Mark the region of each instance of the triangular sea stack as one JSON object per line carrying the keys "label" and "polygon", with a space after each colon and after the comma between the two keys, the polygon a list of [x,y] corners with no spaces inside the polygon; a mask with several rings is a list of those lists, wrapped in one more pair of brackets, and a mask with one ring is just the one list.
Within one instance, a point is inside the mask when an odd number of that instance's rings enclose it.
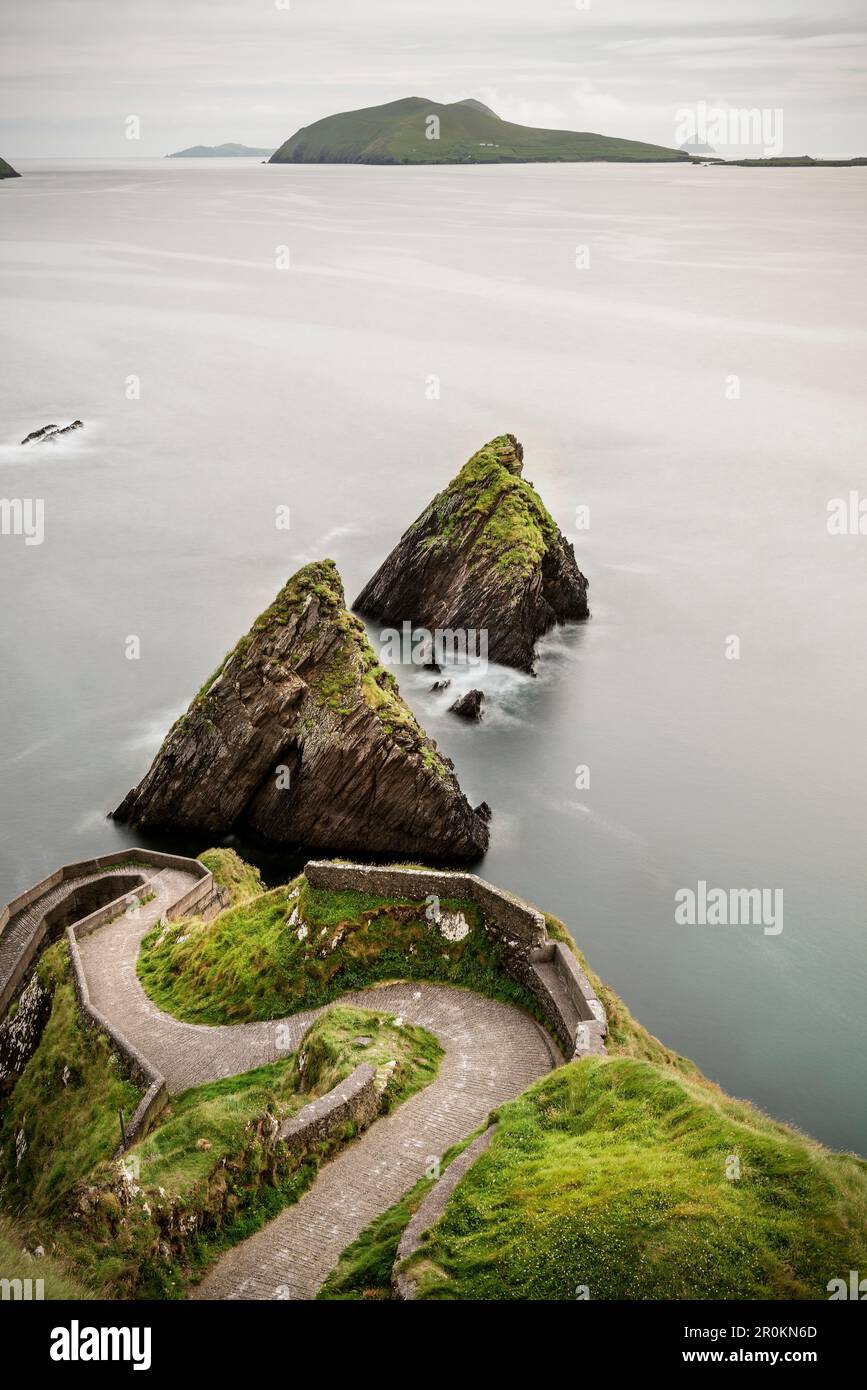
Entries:
{"label": "triangular sea stack", "polygon": [[273,841],[333,850],[393,853],[444,859],[469,859],[483,853],[488,843],[487,809],[473,810],[462,793],[451,763],[425,734],[400,695],[393,676],[378,664],[361,621],[346,611],[341,580],[332,560],[306,565],[288,583],[232,651],[170,731],[144,780],[128,794],[114,815],[139,827],[223,833],[249,831]]}
{"label": "triangular sea stack", "polygon": [[446,489],[437,495],[406,533],[358,597],[354,608],[367,616],[398,628],[406,621],[416,628],[486,632],[488,658],[532,673],[537,640],[556,624],[588,617],[587,582],[577,565],[572,544],[563,536],[532,484],[522,477],[523,448],[511,433],[492,440],[475,454]]}

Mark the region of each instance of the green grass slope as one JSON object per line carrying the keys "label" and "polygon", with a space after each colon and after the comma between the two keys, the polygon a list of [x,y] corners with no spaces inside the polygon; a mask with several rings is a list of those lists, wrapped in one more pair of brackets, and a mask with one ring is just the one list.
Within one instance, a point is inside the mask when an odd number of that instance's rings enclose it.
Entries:
{"label": "green grass slope", "polygon": [[[93,1298],[92,1292],[81,1283],[62,1261],[49,1254],[37,1258],[19,1226],[8,1217],[0,1215],[0,1278],[10,1281],[10,1298],[16,1298],[15,1281],[32,1281],[32,1295],[47,1300],[79,1300]],[[41,1279],[42,1287],[37,1286]]]}
{"label": "green grass slope", "polygon": [[[690,161],[685,152],[656,145],[594,134],[526,127],[502,120],[487,107],[473,100],[444,104],[416,96],[380,105],[332,115],[299,130],[272,155],[270,163],[315,162],[393,164],[468,163],[611,160],[616,161]],[[428,119],[435,115],[440,122],[439,139],[427,139]]]}
{"label": "green grass slope", "polygon": [[490,1146],[457,1187],[442,1218],[407,1267],[419,1283],[419,1297],[433,1299],[699,1299],[827,1299],[827,1282],[867,1263],[867,1161],[834,1153],[743,1103],[713,1092],[670,1070],[629,1058],[589,1058],[551,1073],[499,1112],[499,1127]]}
{"label": "green grass slope", "polygon": [[[292,883],[248,899],[210,921],[185,921],[155,928],[143,940],[137,971],[146,991],[159,1008],[189,1022],[216,1024],[273,1019],[333,1001],[342,993],[386,980],[417,979],[460,985],[538,1013],[534,998],[501,970],[499,945],[488,934],[476,905],[458,899],[442,900],[443,911],[462,913],[470,929],[462,941],[447,941],[427,918],[425,902],[389,899],[353,892],[334,892],[311,888],[301,876]],[[207,864],[212,851],[201,857]]]}
{"label": "green grass slope", "polygon": [[75,1185],[98,1163],[110,1157],[120,1142],[118,1107],[130,1118],[138,1103],[141,1091],[128,1079],[124,1065],[104,1034],[84,1024],[76,1000],[66,942],[64,938],[46,951],[36,966],[42,986],[51,992],[51,1010],[39,1044],[4,1103],[0,1125],[0,1190],[5,1211],[28,1222],[34,1243],[49,1248],[48,1236],[59,1211],[63,1210]]}

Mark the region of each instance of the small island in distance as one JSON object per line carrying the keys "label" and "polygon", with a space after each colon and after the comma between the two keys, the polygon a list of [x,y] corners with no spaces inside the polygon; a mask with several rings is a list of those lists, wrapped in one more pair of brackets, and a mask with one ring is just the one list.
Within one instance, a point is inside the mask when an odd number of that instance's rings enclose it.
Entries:
{"label": "small island in distance", "polygon": [[198,145],[164,156],[168,158],[217,158],[268,157],[273,153],[271,148],[250,147],[237,143],[228,142],[215,146]]}
{"label": "small island in distance", "polygon": [[20,177],[19,173],[0,156],[0,179],[7,178]]}

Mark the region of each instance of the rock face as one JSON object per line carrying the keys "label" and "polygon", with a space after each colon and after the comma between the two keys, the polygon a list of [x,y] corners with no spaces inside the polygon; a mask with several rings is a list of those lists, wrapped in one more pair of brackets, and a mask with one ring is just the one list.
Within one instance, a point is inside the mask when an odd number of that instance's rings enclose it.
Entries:
{"label": "rock face", "polygon": [[9,1078],[20,1074],[35,1051],[51,1009],[51,996],[39,981],[38,972],[34,970],[20,997],[17,1012],[0,1023],[0,1092]]}
{"label": "rock face", "polygon": [[555,624],[588,617],[587,581],[578,569],[573,549],[547,511],[531,483],[522,477],[523,448],[512,434],[497,437],[475,454],[445,490],[437,495],[407,532],[360,594],[355,605],[357,611],[397,628],[405,621],[432,631],[487,632],[487,657],[532,673],[537,640]]}
{"label": "rock face", "polygon": [[451,763],[425,735],[401,697],[393,677],[377,663],[361,622],[345,610],[341,579],[332,560],[307,565],[293,577],[229,655],[172,728],[146,776],[115,811],[115,818],[143,827],[198,830],[219,834],[244,829],[277,842],[337,850],[407,854],[446,859],[474,858],[486,850],[489,834],[485,816],[472,809],[461,791]]}
{"label": "rock face", "polygon": [[473,689],[464,694],[449,707],[450,711],[468,720],[479,722],[483,716],[483,705],[486,697],[481,690]]}
{"label": "rock face", "polygon": [[9,178],[20,177],[20,174],[12,166],[7,163],[4,159],[0,158],[0,179]]}

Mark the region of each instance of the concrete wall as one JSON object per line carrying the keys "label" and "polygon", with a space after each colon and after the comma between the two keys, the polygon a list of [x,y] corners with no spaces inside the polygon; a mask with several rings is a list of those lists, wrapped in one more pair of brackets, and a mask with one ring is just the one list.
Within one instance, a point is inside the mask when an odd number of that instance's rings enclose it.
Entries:
{"label": "concrete wall", "polygon": [[371,1122],[379,1108],[381,1096],[375,1084],[375,1070],[370,1064],[364,1063],[356,1067],[352,1073],[324,1096],[311,1102],[296,1114],[285,1121],[278,1132],[277,1138],[294,1150],[304,1149],[329,1138],[346,1124],[355,1123],[362,1129]]}
{"label": "concrete wall", "polygon": [[382,896],[423,902],[428,896],[466,899],[478,906],[485,918],[486,928],[503,946],[503,964],[512,977],[525,986],[536,999],[548,1023],[560,1043],[567,1060],[592,1053],[603,1054],[607,1023],[605,1012],[578,960],[567,946],[549,940],[543,914],[517,896],[499,889],[473,874],[460,871],[397,868],[316,860],[308,863],[303,871],[311,886],[339,891],[357,891]]}

